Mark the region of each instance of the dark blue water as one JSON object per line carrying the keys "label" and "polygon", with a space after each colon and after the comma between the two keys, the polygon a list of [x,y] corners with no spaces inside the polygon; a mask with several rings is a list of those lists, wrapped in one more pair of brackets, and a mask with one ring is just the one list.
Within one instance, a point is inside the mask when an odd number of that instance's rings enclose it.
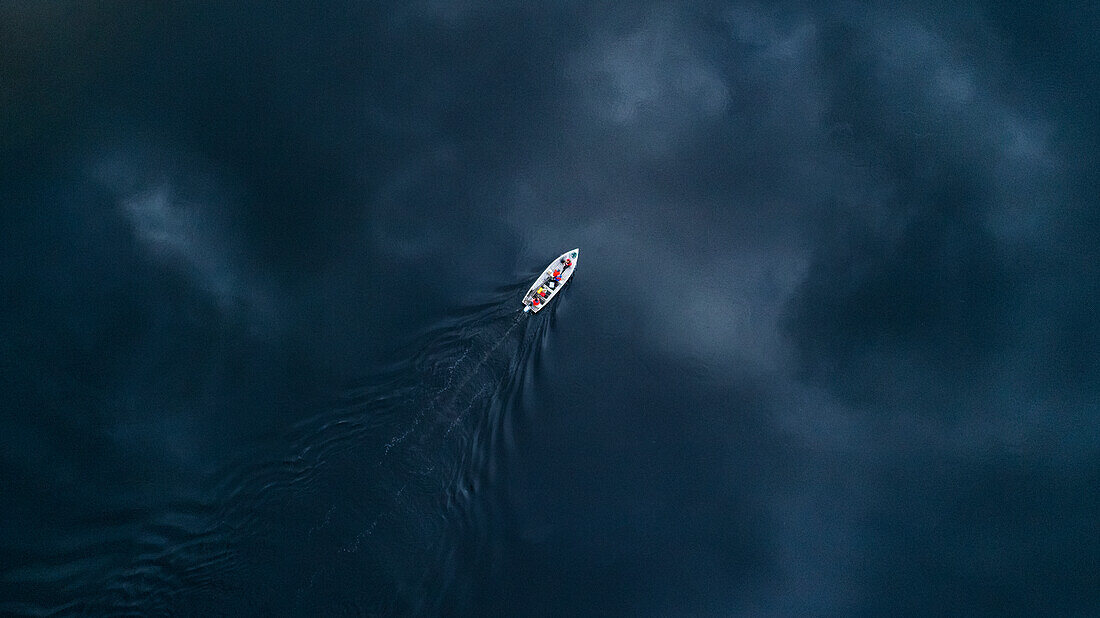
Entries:
{"label": "dark blue water", "polygon": [[[1071,2],[1025,7],[911,2],[885,8],[855,3],[532,3],[423,0],[409,3],[0,3],[0,615],[354,615],[543,616],[1092,615],[1100,612],[1100,379],[1100,248],[1097,9]],[[573,280],[543,312],[520,313],[522,294],[549,260],[574,246],[583,253]]]}

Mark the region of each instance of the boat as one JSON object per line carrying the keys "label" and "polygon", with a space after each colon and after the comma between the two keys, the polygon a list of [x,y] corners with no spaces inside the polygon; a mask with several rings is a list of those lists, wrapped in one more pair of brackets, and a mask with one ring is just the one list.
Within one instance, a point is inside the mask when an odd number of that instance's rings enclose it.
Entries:
{"label": "boat", "polygon": [[579,247],[564,253],[554,260],[548,266],[539,276],[523,298],[524,312],[530,311],[536,313],[545,307],[562,289],[572,276],[576,268],[579,252]]}

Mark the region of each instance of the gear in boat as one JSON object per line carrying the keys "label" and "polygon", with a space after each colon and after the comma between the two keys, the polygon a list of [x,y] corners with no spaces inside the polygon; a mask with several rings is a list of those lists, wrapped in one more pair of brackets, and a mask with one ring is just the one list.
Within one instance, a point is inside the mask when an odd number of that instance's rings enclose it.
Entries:
{"label": "gear in boat", "polygon": [[523,299],[524,311],[538,312],[555,296],[568,281],[574,272],[579,253],[579,248],[564,253],[551,263],[537,279],[528,291]]}

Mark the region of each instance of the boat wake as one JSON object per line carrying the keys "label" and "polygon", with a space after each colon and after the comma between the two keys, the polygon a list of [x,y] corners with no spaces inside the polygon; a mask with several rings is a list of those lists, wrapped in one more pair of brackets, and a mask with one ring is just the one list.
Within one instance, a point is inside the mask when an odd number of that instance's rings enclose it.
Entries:
{"label": "boat wake", "polygon": [[[487,513],[476,501],[478,488],[493,481],[498,463],[513,443],[505,414],[530,368],[530,352],[547,325],[511,307],[517,291],[509,288],[487,303],[448,320],[416,341],[410,360],[338,393],[329,408],[241,456],[241,461],[193,502],[170,504],[156,512],[136,513],[121,535],[133,538],[100,563],[77,557],[97,553],[89,546],[53,559],[51,584],[71,600],[61,605],[9,604],[0,608],[17,614],[90,613],[224,612],[303,611],[325,607],[358,613],[430,611],[448,585],[439,567],[452,555],[456,531],[483,527]],[[272,581],[270,589],[254,590],[246,582]]]}

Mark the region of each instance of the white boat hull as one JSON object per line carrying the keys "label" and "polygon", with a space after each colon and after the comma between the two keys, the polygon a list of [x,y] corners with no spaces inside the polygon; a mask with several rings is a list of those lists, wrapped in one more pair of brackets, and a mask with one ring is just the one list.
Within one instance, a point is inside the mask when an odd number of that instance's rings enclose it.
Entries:
{"label": "white boat hull", "polygon": [[[561,290],[572,276],[576,269],[579,255],[579,248],[564,253],[547,266],[524,296],[523,303],[525,312],[529,311],[537,313],[547,305]],[[559,271],[556,278],[554,272]]]}

